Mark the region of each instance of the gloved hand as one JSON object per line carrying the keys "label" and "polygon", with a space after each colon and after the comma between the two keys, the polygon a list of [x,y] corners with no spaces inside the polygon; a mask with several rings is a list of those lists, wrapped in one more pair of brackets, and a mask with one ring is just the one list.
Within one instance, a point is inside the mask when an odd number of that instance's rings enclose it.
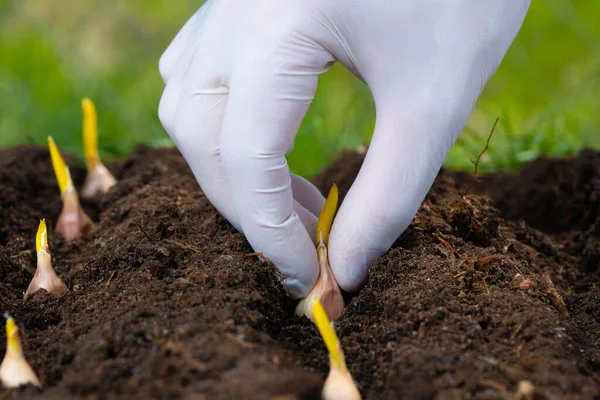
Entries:
{"label": "gloved hand", "polygon": [[284,276],[283,285],[294,299],[307,295],[317,279],[318,267],[314,241],[316,220],[325,199],[311,183],[290,173],[285,156],[292,148],[297,130],[314,95],[319,75],[339,61],[370,87],[376,104],[376,127],[362,169],[339,210],[329,237],[330,264],[341,288],[353,292],[365,283],[369,266],[388,249],[411,222],[455,140],[463,128],[478,96],[508,49],[524,20],[530,0],[254,0],[208,0],[180,31],[160,59],[159,68],[166,85],[159,107],[160,121],[189,164],[208,200],[239,230],[243,232],[254,249],[272,260]]}

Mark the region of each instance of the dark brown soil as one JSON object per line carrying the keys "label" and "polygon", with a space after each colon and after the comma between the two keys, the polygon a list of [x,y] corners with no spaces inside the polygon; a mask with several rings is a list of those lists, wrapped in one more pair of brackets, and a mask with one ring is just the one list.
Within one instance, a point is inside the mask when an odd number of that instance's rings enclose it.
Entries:
{"label": "dark brown soil", "polygon": [[[0,151],[0,311],[10,311],[21,328],[25,354],[44,384],[43,392],[31,387],[1,392],[6,398],[70,398],[317,399],[328,368],[328,356],[316,330],[307,320],[293,316],[294,303],[287,299],[269,263],[257,258],[245,240],[207,202],[183,159],[172,149],[152,150],[141,145],[127,161],[113,169],[120,183],[102,198],[84,205],[97,223],[97,232],[68,244],[52,229],[62,207],[46,149],[18,148]],[[471,192],[489,191],[493,199],[470,193],[462,196],[468,176],[442,170],[415,220],[390,251],[373,266],[366,287],[353,298],[336,326],[345,351],[348,365],[366,399],[514,399],[519,381],[530,380],[536,388],[536,399],[563,399],[600,398],[600,321],[598,193],[596,180],[600,178],[600,154],[586,151],[572,160],[539,160],[524,168],[521,176],[491,176]],[[21,299],[35,269],[34,236],[41,217],[48,220],[54,266],[71,291],[59,299],[40,291],[26,302]],[[363,159],[357,153],[346,153],[314,181],[324,193],[334,181],[345,194]],[[84,170],[72,168],[77,185],[83,181]]]}

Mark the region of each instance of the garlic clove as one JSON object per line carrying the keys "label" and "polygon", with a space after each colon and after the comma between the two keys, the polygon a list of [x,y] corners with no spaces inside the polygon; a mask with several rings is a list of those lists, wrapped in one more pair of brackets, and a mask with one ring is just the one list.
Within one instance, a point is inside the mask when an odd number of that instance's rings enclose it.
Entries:
{"label": "garlic clove", "polygon": [[0,367],[0,380],[5,388],[14,388],[22,385],[31,384],[41,388],[41,384],[37,376],[29,364],[24,357],[17,327],[12,317],[7,315],[6,326],[7,344],[6,353]]}
{"label": "garlic clove", "polygon": [[93,170],[89,170],[81,192],[83,197],[89,199],[97,197],[99,195],[107,193],[110,188],[116,185],[117,181],[107,168],[100,162]]}
{"label": "garlic clove", "polygon": [[344,300],[339,287],[328,261],[327,249],[324,244],[320,244],[317,250],[320,268],[319,275],[316,284],[308,295],[299,302],[296,308],[296,315],[300,316],[304,315],[313,320],[312,310],[314,303],[314,299],[318,299],[325,309],[330,319],[335,320],[339,319],[345,307]]}
{"label": "garlic clove", "polygon": [[53,167],[59,187],[63,204],[63,208],[57,222],[57,231],[62,234],[66,241],[68,242],[81,235],[90,233],[95,229],[92,221],[82,208],[68,168],[65,163],[53,139],[49,135],[48,140],[49,148]]}
{"label": "garlic clove", "polygon": [[50,254],[43,250],[38,253],[38,262],[36,271],[28,287],[24,296],[25,301],[29,295],[31,295],[40,289],[44,289],[54,295],[61,295],[67,292],[68,288],[56,274],[52,266]]}
{"label": "garlic clove", "polygon": [[104,194],[113,186],[117,183],[115,178],[110,172],[102,163],[99,156],[98,151],[97,115],[94,103],[88,98],[82,98],[83,120],[83,145],[87,170],[88,173],[81,193],[83,198],[93,198],[100,194]]}
{"label": "garlic clove", "polygon": [[350,374],[346,371],[342,371],[336,368],[331,368],[322,390],[322,400],[360,400],[361,396]]}
{"label": "garlic clove", "polygon": [[28,287],[24,296],[25,300],[39,289],[43,289],[55,295],[60,295],[66,293],[68,290],[66,286],[56,274],[52,266],[51,257],[49,253],[49,247],[47,243],[47,232],[45,220],[44,218],[40,223],[36,237],[37,263],[37,268],[33,278]]}
{"label": "garlic clove", "polygon": [[316,236],[317,238],[317,252],[320,269],[317,281],[315,285],[308,295],[299,302],[296,308],[296,315],[300,316],[304,315],[313,321],[312,311],[314,298],[318,299],[325,309],[329,317],[333,320],[337,320],[341,315],[345,306],[341,291],[329,264],[328,259],[327,244],[330,230],[337,207],[338,197],[338,190],[335,183],[330,190],[318,220]]}
{"label": "garlic clove", "polygon": [[330,364],[330,370],[322,390],[322,399],[327,400],[361,400],[361,395],[350,373],[347,368],[343,351],[339,340],[324,308],[321,304],[318,299],[314,298],[313,301],[312,315],[314,316],[314,322],[320,332],[329,354]]}
{"label": "garlic clove", "polygon": [[66,242],[69,242],[81,235],[86,235],[94,231],[95,227],[92,221],[82,208],[77,195],[76,191],[64,192],[62,196],[63,202],[63,208],[57,222],[56,230],[63,236]]}

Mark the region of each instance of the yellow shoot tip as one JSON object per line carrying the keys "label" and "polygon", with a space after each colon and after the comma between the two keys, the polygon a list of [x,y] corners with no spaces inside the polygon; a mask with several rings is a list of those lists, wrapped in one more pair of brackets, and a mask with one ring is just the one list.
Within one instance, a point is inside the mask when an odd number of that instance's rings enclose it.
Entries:
{"label": "yellow shoot tip", "polygon": [[14,350],[21,351],[21,344],[18,332],[18,328],[13,318],[9,315],[5,313],[6,321],[6,325],[7,345]]}
{"label": "yellow shoot tip", "polygon": [[52,161],[53,167],[59,187],[61,194],[70,187],[73,187],[73,184],[71,180],[70,172],[63,159],[52,137],[50,135],[48,138],[48,143]]}
{"label": "yellow shoot tip", "polygon": [[312,310],[314,321],[321,335],[329,353],[332,365],[343,371],[346,368],[344,358],[338,338],[323,307],[316,297],[314,297]]}
{"label": "yellow shoot tip", "polygon": [[89,98],[82,98],[83,120],[83,140],[85,161],[88,171],[93,170],[97,165],[99,161],[98,150],[97,123],[97,116],[94,104]]}
{"label": "yellow shoot tip", "polygon": [[42,219],[40,222],[37,233],[36,238],[36,253],[39,253],[40,250],[45,248],[47,244],[47,230],[46,226],[45,219]]}
{"label": "yellow shoot tip", "polygon": [[328,238],[331,227],[335,213],[337,208],[338,198],[338,188],[334,183],[329,192],[318,219],[317,229],[316,236],[316,244],[318,245],[322,240],[324,244],[328,244]]}

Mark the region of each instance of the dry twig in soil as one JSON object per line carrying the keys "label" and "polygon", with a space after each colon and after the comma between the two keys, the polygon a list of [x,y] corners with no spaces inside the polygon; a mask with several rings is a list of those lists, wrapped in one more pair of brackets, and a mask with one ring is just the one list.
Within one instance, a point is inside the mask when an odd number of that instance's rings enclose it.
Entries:
{"label": "dry twig in soil", "polygon": [[494,133],[496,127],[500,119],[497,117],[492,127],[488,136],[484,147],[477,156],[475,160],[470,155],[470,160],[474,167],[474,173],[472,181],[470,185],[466,183],[463,191],[462,196],[464,196],[467,194],[474,184],[478,183],[479,181],[478,171],[481,158],[485,153],[488,150],[490,142]]}

